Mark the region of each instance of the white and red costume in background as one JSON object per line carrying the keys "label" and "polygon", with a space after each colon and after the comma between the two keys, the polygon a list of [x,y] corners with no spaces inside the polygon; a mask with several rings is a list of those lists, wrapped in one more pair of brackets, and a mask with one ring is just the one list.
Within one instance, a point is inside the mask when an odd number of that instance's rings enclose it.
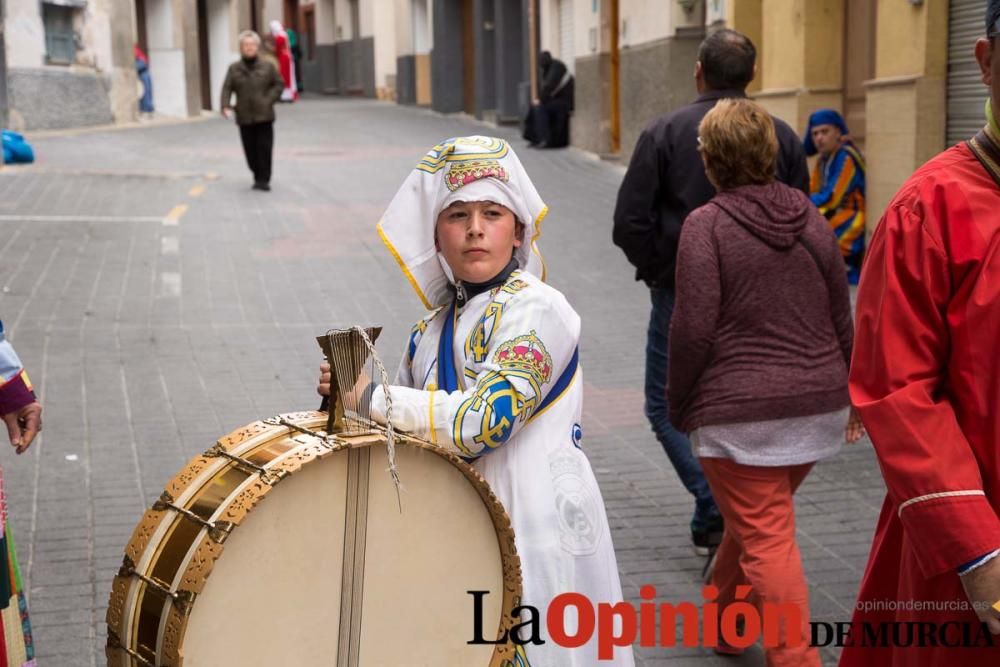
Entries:
{"label": "white and red costume in background", "polygon": [[294,61],[291,54],[289,40],[287,34],[279,21],[273,20],[270,26],[275,45],[275,54],[278,60],[280,73],[283,79],[285,86],[280,99],[286,102],[292,102],[298,99],[298,91]]}

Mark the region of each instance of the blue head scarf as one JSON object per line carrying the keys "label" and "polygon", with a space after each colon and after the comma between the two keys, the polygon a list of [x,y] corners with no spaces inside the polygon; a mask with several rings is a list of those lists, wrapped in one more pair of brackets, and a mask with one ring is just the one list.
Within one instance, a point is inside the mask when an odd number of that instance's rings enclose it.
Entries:
{"label": "blue head scarf", "polygon": [[811,133],[816,126],[825,125],[832,125],[838,128],[843,135],[850,134],[844,120],[840,113],[832,109],[821,109],[812,113],[809,119],[808,124],[803,141],[805,151],[808,156],[813,156],[818,152],[812,139]]}

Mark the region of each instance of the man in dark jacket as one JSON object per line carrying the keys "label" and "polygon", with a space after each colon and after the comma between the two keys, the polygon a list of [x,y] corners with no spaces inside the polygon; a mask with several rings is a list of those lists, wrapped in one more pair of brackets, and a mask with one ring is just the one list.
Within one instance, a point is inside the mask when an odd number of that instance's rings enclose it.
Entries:
{"label": "man in dark jacket", "polygon": [[259,35],[252,31],[244,31],[240,36],[241,60],[230,65],[223,86],[220,106],[224,117],[230,118],[233,112],[232,95],[236,95],[235,113],[248,166],[254,175],[254,190],[270,190],[273,144],[274,105],[280,98],[284,85],[283,80],[275,66],[269,61],[258,56],[261,41]]}
{"label": "man in dark jacket", "polygon": [[[640,135],[618,195],[614,218],[613,239],[636,268],[636,278],[650,286],[652,307],[647,336],[645,390],[645,413],[685,488],[695,496],[696,506],[691,525],[692,537],[697,553],[706,554],[722,539],[722,521],[701,468],[692,453],[688,438],[671,425],[666,394],[668,371],[668,335],[674,303],[674,270],[682,223],[689,213],[709,201],[716,191],[706,177],[698,148],[698,125],[720,98],[746,97],[745,89],[755,74],[756,50],[749,37],[727,28],[708,36],[700,46],[694,74],[699,97],[692,103],[653,121]],[[809,177],[803,148],[795,132],[781,120],[774,119],[779,145],[777,179],[808,194]]]}

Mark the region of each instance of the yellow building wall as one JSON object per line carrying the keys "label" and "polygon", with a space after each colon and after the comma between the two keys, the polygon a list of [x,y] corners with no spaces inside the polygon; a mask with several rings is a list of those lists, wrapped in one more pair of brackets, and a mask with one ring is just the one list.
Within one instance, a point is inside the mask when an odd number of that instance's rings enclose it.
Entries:
{"label": "yellow building wall", "polygon": [[754,44],[758,51],[757,68],[757,73],[754,80],[746,90],[752,95],[761,89],[762,69],[763,21],[762,8],[762,0],[730,0],[726,5],[726,12],[725,25],[748,36]]}
{"label": "yellow building wall", "polygon": [[867,214],[870,233],[897,190],[915,170],[945,147],[948,1],[944,0],[926,0],[922,5],[913,5],[907,0],[878,0],[878,21],[876,49],[876,77],[868,83],[866,114],[868,126],[867,153]]}
{"label": "yellow building wall", "polygon": [[[754,97],[773,114],[783,119],[799,132],[804,131],[810,112],[821,107],[841,108],[843,92],[844,0],[761,0],[761,38],[759,71],[760,87]],[[753,8],[745,10],[752,15]]]}

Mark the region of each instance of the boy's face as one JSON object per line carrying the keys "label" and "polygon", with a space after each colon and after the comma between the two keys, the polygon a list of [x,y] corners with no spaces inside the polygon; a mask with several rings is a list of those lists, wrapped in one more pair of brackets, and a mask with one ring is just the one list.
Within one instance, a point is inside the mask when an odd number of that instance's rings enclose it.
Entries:
{"label": "boy's face", "polygon": [[504,206],[490,202],[457,202],[440,212],[436,222],[436,239],[438,249],[445,258],[456,279],[472,283],[486,282],[501,272],[511,259],[513,250],[521,245],[514,214]]}
{"label": "boy's face", "polygon": [[830,123],[816,126],[812,130],[812,139],[817,150],[824,156],[828,156],[835,152],[840,146],[842,134],[838,128]]}

